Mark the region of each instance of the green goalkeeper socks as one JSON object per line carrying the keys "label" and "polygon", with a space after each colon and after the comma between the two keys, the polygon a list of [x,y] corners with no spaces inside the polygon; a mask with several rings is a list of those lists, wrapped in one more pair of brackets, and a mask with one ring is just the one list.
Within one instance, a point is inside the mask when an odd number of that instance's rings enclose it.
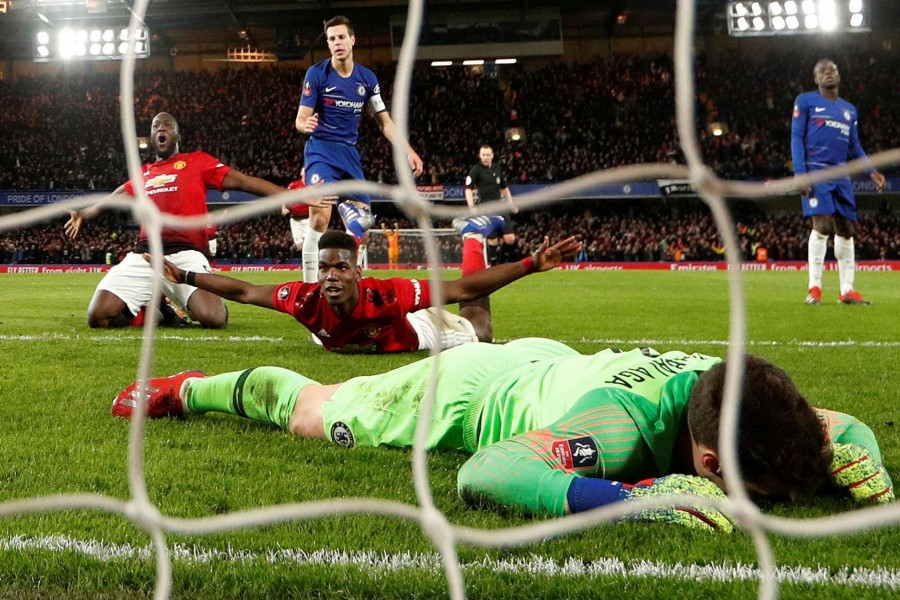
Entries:
{"label": "green goalkeeper socks", "polygon": [[274,424],[287,431],[289,430],[289,421],[299,393],[304,387],[318,383],[295,372],[278,367],[266,366],[208,377],[191,381],[187,391],[186,403],[189,413],[220,412],[236,415],[256,421]]}

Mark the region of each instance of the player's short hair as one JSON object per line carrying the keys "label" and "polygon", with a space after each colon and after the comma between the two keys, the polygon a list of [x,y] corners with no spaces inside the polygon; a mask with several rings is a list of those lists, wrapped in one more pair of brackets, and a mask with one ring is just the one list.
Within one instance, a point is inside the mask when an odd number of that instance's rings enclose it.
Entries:
{"label": "player's short hair", "polygon": [[479,148],[479,152],[483,149],[488,149],[492,151],[493,151],[493,147],[489,144],[485,143],[486,144],[482,144]]}
{"label": "player's short hair", "polygon": [[327,33],[328,28],[342,25],[346,26],[350,35],[354,35],[354,30],[350,19],[344,16],[338,15],[324,22],[324,31]]}
{"label": "player's short hair", "polygon": [[[745,372],[742,387],[742,398],[739,419],[738,456],[743,480],[777,488],[780,493],[793,497],[811,493],[828,482],[831,453],[822,422],[785,371],[761,358],[747,354],[745,358]],[[719,422],[724,392],[725,362],[701,375],[690,395],[687,417],[693,440],[719,452]]]}
{"label": "player's short hair", "polygon": [[330,249],[335,249],[348,250],[355,256],[357,252],[357,244],[353,236],[341,231],[335,230],[327,230],[321,237],[318,244],[319,250]]}

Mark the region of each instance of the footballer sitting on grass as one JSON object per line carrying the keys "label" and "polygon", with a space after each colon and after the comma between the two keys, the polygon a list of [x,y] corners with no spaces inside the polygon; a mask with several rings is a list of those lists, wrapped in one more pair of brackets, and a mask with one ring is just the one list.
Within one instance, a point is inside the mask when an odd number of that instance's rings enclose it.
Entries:
{"label": "footballer sitting on grass", "polygon": [[[465,450],[473,454],[458,473],[458,492],[467,503],[513,507],[534,514],[560,516],[639,497],[684,492],[715,498],[725,497],[718,434],[726,365],[720,358],[674,351],[661,354],[646,348],[624,352],[608,349],[586,356],[553,339],[527,338],[500,345],[472,343],[442,352],[432,422],[427,438],[427,449]],[[197,370],[131,384],[113,400],[112,413],[128,418],[146,390],[148,415],[153,418],[220,412],[276,425],[295,435],[332,441],[346,447],[411,447],[434,357],[429,357],[379,375],[355,377],[341,384],[324,385],[287,369],[265,366],[207,377]],[[882,465],[879,447],[870,428],[850,415],[811,407],[785,371],[760,358],[746,356],[737,453],[747,490],[754,496],[794,499],[831,487],[863,502],[890,502],[894,496],[891,479]],[[638,520],[672,522],[695,528],[732,531],[732,524],[718,509],[677,507],[648,509],[630,517]]]}

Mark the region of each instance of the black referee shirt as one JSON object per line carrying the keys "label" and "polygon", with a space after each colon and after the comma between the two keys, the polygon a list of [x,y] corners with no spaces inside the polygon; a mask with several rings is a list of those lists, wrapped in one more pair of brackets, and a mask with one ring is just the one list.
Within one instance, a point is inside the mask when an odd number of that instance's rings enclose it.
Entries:
{"label": "black referee shirt", "polygon": [[485,167],[479,161],[470,171],[465,182],[465,187],[469,189],[477,188],[479,192],[478,199],[479,202],[491,201],[501,199],[501,190],[509,186],[496,163],[489,167]]}

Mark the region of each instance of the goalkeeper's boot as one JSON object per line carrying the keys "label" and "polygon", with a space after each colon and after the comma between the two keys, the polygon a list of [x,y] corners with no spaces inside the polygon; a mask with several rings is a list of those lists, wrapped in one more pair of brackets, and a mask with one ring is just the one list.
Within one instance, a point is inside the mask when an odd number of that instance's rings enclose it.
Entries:
{"label": "goalkeeper's boot", "polygon": [[[145,381],[147,414],[151,418],[174,417],[183,416],[184,410],[180,393],[183,383],[190,378],[202,378],[206,375],[200,371],[186,371],[169,377],[151,378]],[[141,380],[134,382],[117,395],[112,404],[111,411],[113,415],[123,418],[130,418],[138,402],[139,386]]]}
{"label": "goalkeeper's boot", "polygon": [[357,243],[361,243],[366,233],[375,223],[375,217],[372,213],[370,207],[359,207],[348,201],[345,201],[338,205],[338,211],[347,230],[357,241]]}
{"label": "goalkeeper's boot", "polygon": [[839,298],[840,303],[850,305],[869,305],[872,303],[865,300],[861,295],[861,294],[854,290],[850,290],[845,294],[841,294]]}
{"label": "goalkeeper's boot", "polygon": [[494,215],[483,215],[485,216],[460,217],[453,220],[452,225],[463,238],[474,235],[480,235],[487,238],[500,231],[505,225],[505,220],[502,216]]}
{"label": "goalkeeper's boot", "polygon": [[805,302],[808,305],[821,305],[821,299],[822,291],[820,287],[811,287],[808,292]]}

